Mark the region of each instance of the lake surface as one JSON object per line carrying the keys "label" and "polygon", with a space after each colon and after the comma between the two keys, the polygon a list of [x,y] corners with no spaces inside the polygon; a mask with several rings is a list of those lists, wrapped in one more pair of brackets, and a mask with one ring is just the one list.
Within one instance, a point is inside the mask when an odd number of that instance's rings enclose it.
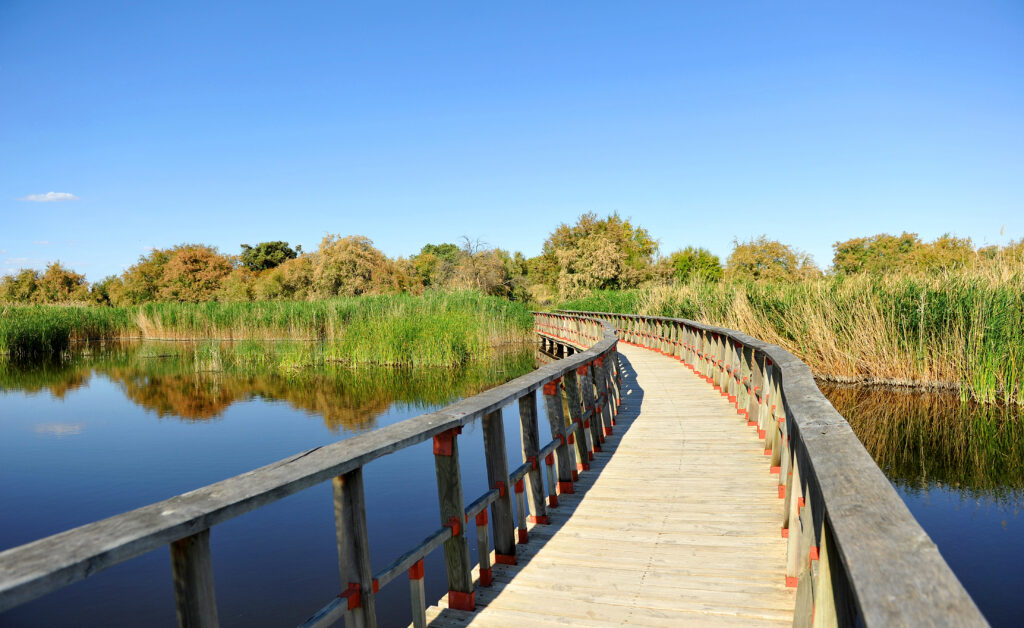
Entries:
{"label": "lake surface", "polygon": [[[425,413],[534,369],[536,358],[533,347],[506,353],[495,364],[457,369],[266,369],[256,348],[222,344],[146,343],[75,348],[61,363],[0,366],[0,550],[12,547],[191,490],[321,445]],[[823,392],[847,419],[993,626],[1016,626],[1024,615],[1024,466],[1024,419],[1019,411],[961,403],[957,396],[821,385]],[[297,624],[340,592],[330,483],[325,483],[213,528],[211,540],[220,619],[224,626],[276,626]],[[156,550],[0,616],[1,626],[176,626],[168,551]],[[378,570],[438,527],[439,521],[430,441],[370,463],[365,473],[372,564]],[[466,503],[487,489],[481,433],[479,423],[467,427],[459,441]],[[402,576],[379,592],[377,609],[382,625],[405,625],[409,619],[407,582]],[[447,590],[442,553],[436,550],[425,561],[428,600],[439,600]],[[506,409],[505,430],[511,468],[521,459],[518,417],[514,407]]]}
{"label": "lake surface", "polygon": [[[302,451],[419,415],[532,370],[536,359],[533,346],[504,353],[496,364],[453,369],[399,370],[324,368],[269,373],[253,365],[253,356],[231,345],[166,343],[77,347],[64,361],[27,367],[0,363],[0,547],[5,549],[170,497],[256,468]],[[221,623],[226,626],[295,626],[340,592],[331,488],[328,482],[212,528],[212,554]],[[158,549],[1,615],[1,626],[176,626],[169,551]],[[431,441],[427,441],[368,464],[364,473],[373,568],[377,571],[440,526]],[[487,490],[480,422],[466,427],[459,443],[466,503]],[[376,610],[383,626],[409,622],[408,581],[402,576],[380,591]],[[428,600],[438,600],[447,591],[442,552],[434,551],[425,561]],[[518,412],[515,407],[506,410],[505,427],[511,468],[521,461]]]}
{"label": "lake surface", "polygon": [[992,625],[997,626],[1020,626],[1024,615],[1024,476],[1024,417],[1019,409],[963,403],[955,393],[920,393],[818,384],[820,388],[849,423]]}

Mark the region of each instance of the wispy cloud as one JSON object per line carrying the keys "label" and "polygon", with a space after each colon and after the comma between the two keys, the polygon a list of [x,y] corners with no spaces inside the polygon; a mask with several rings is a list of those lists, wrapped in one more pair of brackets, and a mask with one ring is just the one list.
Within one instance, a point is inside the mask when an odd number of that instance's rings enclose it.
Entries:
{"label": "wispy cloud", "polygon": [[68,201],[81,200],[73,194],[64,192],[51,192],[53,191],[42,194],[30,194],[17,200],[33,202],[49,202]]}
{"label": "wispy cloud", "polygon": [[33,244],[38,245],[49,245],[50,243],[49,241],[45,240],[36,240],[38,241],[33,241]]}

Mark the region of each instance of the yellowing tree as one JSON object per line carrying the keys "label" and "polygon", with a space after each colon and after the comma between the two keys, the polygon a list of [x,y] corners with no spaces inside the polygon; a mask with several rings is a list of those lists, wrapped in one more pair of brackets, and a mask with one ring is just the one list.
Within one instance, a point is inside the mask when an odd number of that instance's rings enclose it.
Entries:
{"label": "yellowing tree", "polygon": [[806,253],[777,241],[770,240],[763,236],[746,242],[734,241],[734,248],[727,261],[725,276],[730,279],[775,280],[792,281],[820,276],[821,272]]}
{"label": "yellowing tree", "polygon": [[550,274],[544,278],[564,296],[578,295],[591,289],[622,289],[635,287],[650,278],[653,258],[658,244],[645,229],[633,226],[628,219],[621,219],[616,212],[600,221],[594,212],[581,215],[576,225],[561,224],[545,241],[542,254],[543,262],[535,265]]}
{"label": "yellowing tree", "polygon": [[318,250],[312,257],[312,289],[320,297],[341,296],[353,296],[369,293],[383,293],[397,291],[397,284],[390,260],[380,251],[374,247],[371,240],[363,236],[350,236],[342,238],[334,235],[328,235],[323,239]]}

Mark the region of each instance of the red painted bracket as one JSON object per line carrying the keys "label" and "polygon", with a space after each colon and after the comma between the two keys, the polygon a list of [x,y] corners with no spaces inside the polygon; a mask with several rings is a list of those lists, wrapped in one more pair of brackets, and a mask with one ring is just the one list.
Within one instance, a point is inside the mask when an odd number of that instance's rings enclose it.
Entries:
{"label": "red painted bracket", "polygon": [[511,555],[501,554],[495,553],[495,561],[497,564],[512,565],[516,565],[517,563],[516,554]]}
{"label": "red painted bracket", "polygon": [[[572,469],[571,472],[571,478],[573,482],[574,482],[578,481],[579,477],[577,469]],[[587,468],[589,469],[589,464]]]}
{"label": "red painted bracket", "polygon": [[496,481],[494,488],[498,490],[500,497],[505,497],[507,493],[507,488],[505,482],[501,481]]}
{"label": "red painted bracket", "polygon": [[545,464],[549,466],[555,465],[554,464],[554,454],[552,453],[548,454],[545,458]]}
{"label": "red painted bracket", "polygon": [[347,599],[348,610],[353,610],[361,607],[360,585],[354,582],[350,582],[347,589],[338,595],[337,598]]}
{"label": "red painted bracket", "polygon": [[374,594],[380,593],[379,592],[379,583],[378,579],[374,578],[372,581],[372,590]]}
{"label": "red painted bracket", "polygon": [[456,427],[436,435],[433,438],[433,451],[434,455],[445,456],[449,457],[453,455],[453,441],[456,435],[462,433],[462,427]]}
{"label": "red painted bracket", "polygon": [[805,505],[805,499],[802,497],[800,497],[799,496],[797,506],[798,504],[798,508],[803,508]]}
{"label": "red painted bracket", "polygon": [[815,561],[819,560],[819,551],[817,546],[811,546],[809,550],[809,561]]}
{"label": "red painted bracket", "polygon": [[492,584],[493,580],[492,569],[487,567],[486,569],[480,568],[480,576],[479,580],[480,586],[488,587]]}
{"label": "red painted bracket", "polygon": [[785,497],[786,488],[785,485],[782,485],[778,486],[778,496],[780,499],[784,499]]}
{"label": "red painted bracket", "polygon": [[527,461],[531,463],[531,469],[534,470],[538,470],[538,462],[536,456],[528,456]]}
{"label": "red painted bracket", "polygon": [[797,577],[791,577],[787,576],[785,580],[785,584],[787,588],[794,588],[798,587],[799,581]]}
{"label": "red painted bracket", "polygon": [[552,396],[558,394],[560,379],[561,378],[557,378],[543,385],[543,394],[545,395]]}
{"label": "red painted bracket", "polygon": [[558,481],[558,492],[562,494],[573,494],[574,492],[573,482],[569,481]]}
{"label": "red painted bracket", "polygon": [[557,495],[550,495],[548,498],[548,506],[552,508],[557,508],[558,506],[558,500]]}
{"label": "red painted bracket", "polygon": [[517,531],[518,540],[518,544],[528,544],[528,530],[520,528]]}
{"label": "red painted bracket", "polygon": [[453,537],[460,536],[461,530],[461,526],[458,517],[452,516],[447,523],[443,524],[443,527],[448,527],[452,529],[452,533]]}
{"label": "red painted bracket", "polygon": [[475,611],[475,592],[471,592],[467,593],[450,590],[448,594],[448,603],[449,607],[455,610],[468,611]]}
{"label": "red painted bracket", "polygon": [[781,534],[782,538],[789,538],[789,529],[787,528],[782,528],[781,530]]}
{"label": "red painted bracket", "polygon": [[478,513],[475,517],[475,522],[477,526],[482,526],[487,525],[488,521],[488,516],[486,508]]}
{"label": "red painted bracket", "polygon": [[540,516],[528,515],[527,519],[530,523],[539,524],[550,524],[550,520],[548,516],[544,515]]}
{"label": "red painted bracket", "polygon": [[588,371],[588,365],[584,365],[577,368],[577,374],[580,375],[586,375]]}
{"label": "red painted bracket", "polygon": [[611,427],[606,426],[602,429],[604,429],[604,435],[607,436],[611,436],[613,433],[613,428]]}
{"label": "red painted bracket", "polygon": [[779,466],[774,466],[770,467],[770,474],[772,474],[777,475],[781,473],[781,467]]}
{"label": "red painted bracket", "polygon": [[517,495],[524,492],[524,482],[521,477],[514,485],[514,491]]}
{"label": "red painted bracket", "polygon": [[408,575],[410,580],[418,580],[423,579],[424,575],[424,569],[423,558],[414,563],[408,570]]}

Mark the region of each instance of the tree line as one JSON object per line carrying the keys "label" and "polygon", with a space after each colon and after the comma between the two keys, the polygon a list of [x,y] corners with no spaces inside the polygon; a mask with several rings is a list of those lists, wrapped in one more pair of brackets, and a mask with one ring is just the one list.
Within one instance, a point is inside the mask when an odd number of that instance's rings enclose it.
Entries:
{"label": "tree line", "polygon": [[154,301],[190,302],[272,300],[299,300],[405,292],[416,294],[429,290],[473,290],[518,301],[546,302],[577,297],[596,289],[626,289],[655,284],[732,281],[803,281],[821,277],[866,274],[931,274],[968,270],[998,263],[1024,266],[1024,241],[999,246],[975,247],[970,239],[946,235],[926,243],[915,233],[881,234],[833,243],[833,265],[823,272],[810,256],[792,246],[762,236],[748,241],[736,241],[725,263],[705,248],[687,247],[661,256],[658,241],[645,229],[614,213],[603,218],[586,212],[573,224],[562,223],[548,236],[539,256],[530,258],[463,237],[463,243],[427,244],[414,256],[389,258],[364,236],[326,235],[315,251],[305,252],[280,240],[242,246],[239,254],[227,254],[204,244],[184,244],[148,252],[122,274],[90,284],[83,275],[55,261],[42,270],[26,269],[0,277],[0,302],[21,304],[76,303],[131,305]]}

